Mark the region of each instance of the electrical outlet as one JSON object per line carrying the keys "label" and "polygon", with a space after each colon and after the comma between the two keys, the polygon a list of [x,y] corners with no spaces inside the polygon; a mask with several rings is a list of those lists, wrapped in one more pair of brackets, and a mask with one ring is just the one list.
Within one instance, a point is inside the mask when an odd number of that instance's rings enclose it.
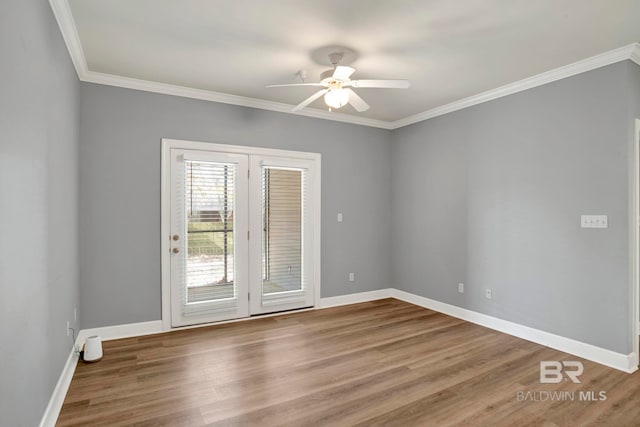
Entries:
{"label": "electrical outlet", "polygon": [[350,282],[354,282],[355,280],[355,273],[349,273],[349,280]]}
{"label": "electrical outlet", "polygon": [[485,290],[485,297],[488,299],[492,299],[492,290],[488,288],[486,289]]}
{"label": "electrical outlet", "polygon": [[67,321],[66,332],[67,336],[69,336],[70,332],[70,321]]}
{"label": "electrical outlet", "polygon": [[338,213],[337,216],[337,222],[343,222],[343,215],[342,213]]}
{"label": "electrical outlet", "polygon": [[608,228],[608,215],[581,215],[581,228]]}
{"label": "electrical outlet", "polygon": [[464,293],[464,283],[459,283],[458,286],[458,292],[460,293]]}

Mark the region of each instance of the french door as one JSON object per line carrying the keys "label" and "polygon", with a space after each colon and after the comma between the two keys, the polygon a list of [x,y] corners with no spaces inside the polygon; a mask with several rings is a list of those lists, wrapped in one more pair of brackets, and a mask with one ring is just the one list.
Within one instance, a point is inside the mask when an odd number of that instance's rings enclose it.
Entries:
{"label": "french door", "polygon": [[253,149],[246,147],[232,147],[209,144],[196,144],[198,149],[187,148],[189,143],[164,139],[163,196],[169,198],[163,204],[163,230],[168,231],[163,249],[163,281],[169,281],[168,287],[163,282],[163,292],[169,293],[171,327],[175,327],[245,317],[252,315],[313,306],[319,265],[316,226],[319,216],[315,205],[317,200],[315,176],[318,159],[308,153],[296,153],[299,157],[278,155],[278,150]]}
{"label": "french door", "polygon": [[310,194],[313,165],[308,160],[250,155],[250,176],[255,177],[250,183],[250,200],[255,208],[251,209],[249,221],[251,235],[257,237],[250,239],[250,295],[257,298],[250,297],[250,314],[257,314],[312,306],[314,301],[313,289],[314,285],[312,273],[314,269],[313,248],[313,199]]}

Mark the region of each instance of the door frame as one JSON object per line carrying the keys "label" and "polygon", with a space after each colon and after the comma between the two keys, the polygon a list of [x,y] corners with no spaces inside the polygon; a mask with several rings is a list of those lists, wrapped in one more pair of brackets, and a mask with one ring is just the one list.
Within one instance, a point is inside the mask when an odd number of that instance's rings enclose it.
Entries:
{"label": "door frame", "polygon": [[245,146],[162,138],[161,145],[161,223],[160,231],[161,249],[161,300],[162,308],[161,315],[162,331],[166,331],[190,327],[171,327],[171,284],[170,255],[171,215],[170,211],[171,203],[171,185],[170,166],[171,158],[170,153],[172,149],[178,149],[251,155],[282,157],[315,161],[316,166],[314,179],[311,190],[315,208],[312,213],[314,238],[312,255],[314,267],[311,276],[314,284],[313,299],[313,305],[318,306],[321,294],[321,155],[317,153]]}
{"label": "door frame", "polygon": [[631,357],[629,369],[634,370],[638,367],[639,349],[640,341],[639,337],[640,331],[640,119],[636,118],[632,126],[633,131],[632,162],[633,163],[631,176],[632,182],[630,186],[632,190],[630,208],[630,213],[631,243],[630,254],[631,258],[630,263],[631,270],[630,279],[630,296],[631,301],[630,314],[631,350]]}

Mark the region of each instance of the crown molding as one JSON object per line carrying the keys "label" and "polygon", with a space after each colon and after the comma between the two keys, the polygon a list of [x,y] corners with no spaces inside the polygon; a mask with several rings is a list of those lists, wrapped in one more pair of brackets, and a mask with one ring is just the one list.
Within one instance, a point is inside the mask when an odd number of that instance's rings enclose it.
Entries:
{"label": "crown molding", "polygon": [[81,80],[88,70],[86,60],[77,29],[69,4],[67,0],[49,0],[50,5],[61,32],[71,58],[73,64],[79,78]]}
{"label": "crown molding", "polygon": [[629,59],[639,65],[640,65],[640,43],[636,43],[635,45],[634,43],[634,48],[631,53]]}
{"label": "crown molding", "polygon": [[168,84],[96,72],[89,70],[68,0],[49,0],[80,81],[183,97],[266,110],[391,130],[399,128],[509,95],[625,60],[630,60],[640,65],[640,43],[636,43],[613,50],[487,91],[391,122],[352,115],[307,108],[293,112],[293,106],[288,104]]}
{"label": "crown molding", "polygon": [[392,122],[391,129],[396,129],[479,104],[530,89],[618,62],[630,59],[640,65],[640,43],[636,43],[616,49],[530,77],[447,104]]}
{"label": "crown molding", "polygon": [[74,19],[69,5],[68,0],[49,0],[52,9],[80,81],[183,97],[241,106],[341,122],[385,129],[391,129],[391,122],[340,113],[307,108],[299,111],[292,112],[293,105],[193,88],[144,80],[121,76],[90,71],[88,67]]}
{"label": "crown molding", "polygon": [[80,77],[81,81],[163,94],[234,105],[305,116],[315,118],[386,129],[390,129],[390,122],[345,114],[314,109],[305,109],[293,112],[293,105],[234,95],[217,92],[143,80],[91,71],[87,71]]}

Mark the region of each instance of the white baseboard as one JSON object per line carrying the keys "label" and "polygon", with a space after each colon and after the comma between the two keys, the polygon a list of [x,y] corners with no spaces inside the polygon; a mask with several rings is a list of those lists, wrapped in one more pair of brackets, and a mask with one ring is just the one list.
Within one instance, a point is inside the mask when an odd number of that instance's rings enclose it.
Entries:
{"label": "white baseboard", "polygon": [[393,289],[391,293],[394,298],[417,305],[473,323],[533,342],[607,366],[629,373],[635,372],[638,368],[638,356],[635,352],[627,355],[615,352],[589,344],[504,320],[413,294],[401,290]]}
{"label": "white baseboard", "polygon": [[39,425],[41,427],[54,427],[60,412],[70,384],[77,365],[78,357],[75,351],[72,350],[64,366],[61,374],[54,389]]}
{"label": "white baseboard", "polygon": [[[378,290],[332,297],[321,298],[315,309],[327,308],[388,298],[394,298],[436,311],[454,317],[533,342],[626,372],[631,373],[638,369],[638,354],[635,352],[625,355],[585,343],[476,312],[392,288]],[[99,335],[104,341],[167,332],[162,329],[162,320],[137,323],[111,326],[81,330],[76,341],[77,348],[81,348],[88,336]],[[72,351],[66,363],[40,423],[40,427],[54,426],[62,406],[78,360],[77,356]],[[179,330],[184,328],[172,329]]]}
{"label": "white baseboard", "polygon": [[[87,337],[94,335],[99,335],[103,341],[153,334],[162,332],[161,325],[161,321],[144,322],[80,330],[75,342],[75,347],[81,349]],[[44,427],[55,426],[57,420],[78,362],[78,356],[74,350],[72,350],[67,360],[41,420],[39,426]]]}
{"label": "white baseboard", "polygon": [[155,334],[163,332],[161,319],[155,321],[151,321],[136,323],[86,329],[80,330],[76,343],[81,349],[87,337],[97,334],[104,341]]}
{"label": "white baseboard", "polygon": [[[162,321],[160,320],[102,327],[80,330],[76,341],[77,347],[81,349],[87,337],[94,335],[99,335],[103,341],[127,338],[193,328],[203,327],[220,324],[249,320],[251,320],[251,318],[245,318],[199,325],[193,325],[165,330],[162,327]],[[325,298],[321,298],[319,304],[314,308],[325,308],[370,301],[391,297],[392,288],[385,289]],[[271,314],[261,315],[260,317],[276,316],[282,313],[273,313]]]}
{"label": "white baseboard", "polygon": [[327,308],[370,301],[392,297],[392,292],[395,289],[388,288],[365,292],[357,293],[325,298],[321,298],[320,302],[316,308]]}

